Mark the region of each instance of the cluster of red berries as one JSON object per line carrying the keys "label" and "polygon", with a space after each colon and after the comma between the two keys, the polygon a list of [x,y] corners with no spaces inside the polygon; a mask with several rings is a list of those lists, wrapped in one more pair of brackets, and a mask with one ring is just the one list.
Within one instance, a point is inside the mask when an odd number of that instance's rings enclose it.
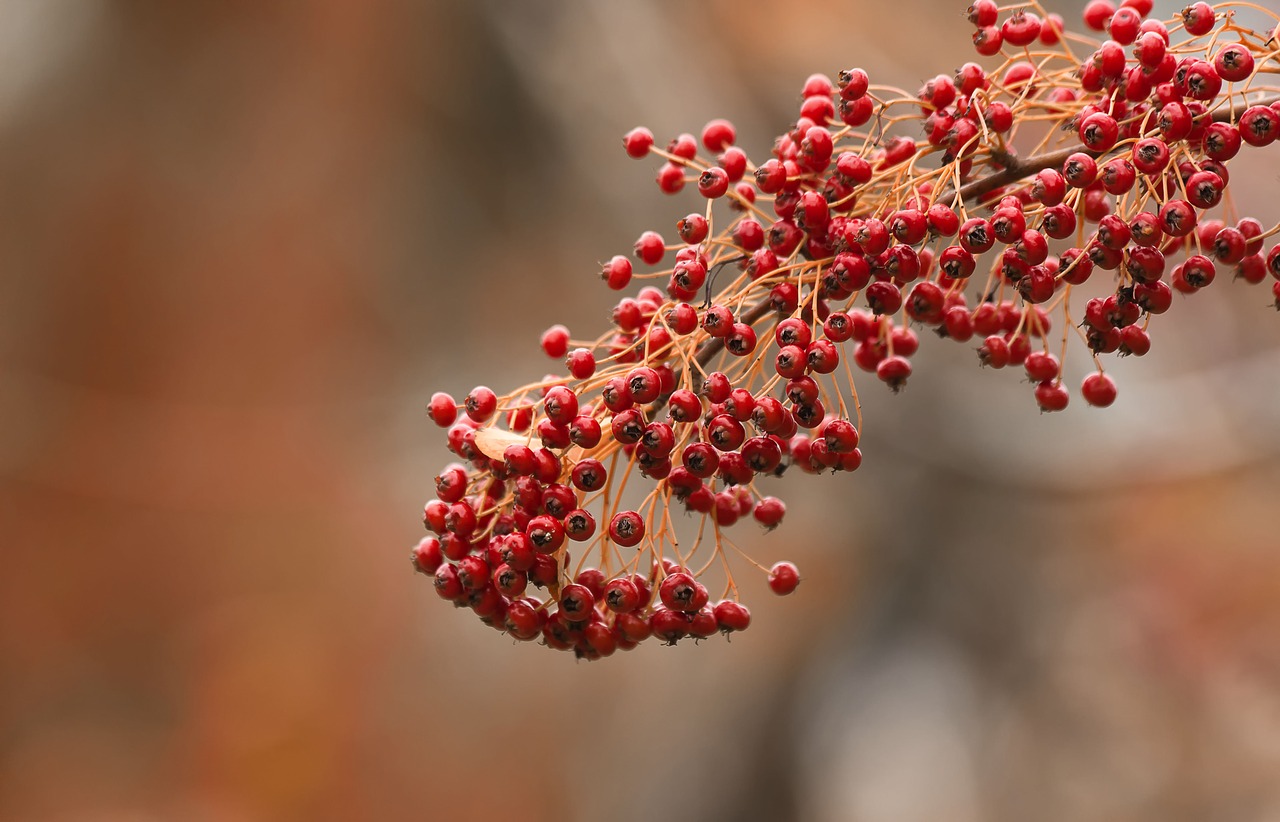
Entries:
{"label": "cluster of red berries", "polygon": [[[657,185],[669,195],[693,184],[705,205],[675,223],[676,243],[646,230],[630,255],[613,256],[600,276],[615,291],[643,278],[652,283],[616,303],[611,330],[592,340],[574,340],[562,325],[546,330],[540,345],[567,370],[502,395],[477,386],[460,403],[439,392],[428,409],[460,461],[441,470],[423,516],[430,535],[412,551],[415,568],[433,577],[438,594],[519,640],[535,640],[594,660],[654,636],[668,643],[746,629],[750,620],[731,571],[735,554],[761,570],[778,595],[794,591],[800,576],[788,561],[765,568],[736,549],[727,529],[748,518],[771,530],[783,520],[785,505],[756,486],[792,466],[813,473],[859,468],[861,416],[852,366],[872,373],[896,393],[909,381],[920,327],[962,344],[975,340],[981,365],[1023,367],[1041,411],[1061,411],[1070,401],[1061,370],[1073,333],[1096,365],[1079,390],[1089,405],[1110,406],[1117,394],[1100,356],[1147,354],[1152,318],[1171,309],[1174,292],[1198,293],[1226,272],[1255,285],[1273,275],[1273,297],[1280,308],[1280,246],[1263,247],[1280,229],[1233,213],[1227,163],[1242,150],[1266,149],[1280,136],[1280,90],[1263,80],[1280,69],[1276,32],[1256,32],[1235,23],[1231,4],[1196,3],[1171,22],[1148,19],[1152,0],[1092,0],[1083,21],[1106,40],[1066,34],[1062,20],[1033,4],[1009,9],[979,0],[967,10],[978,54],[1003,59],[994,69],[971,63],[926,81],[916,94],[874,84],[858,67],[805,81],[797,121],[776,140],[772,156],[757,165],[738,147],[733,124],[717,119],[660,147],[646,128],[623,137],[630,157],[658,157]],[[680,507],[694,515],[693,539],[681,541],[671,513]],[[1082,288],[1084,305],[1076,324],[1070,298]],[[724,585],[717,602],[707,587],[713,577]],[[1054,321],[1061,323],[1060,345],[1051,350]]]}

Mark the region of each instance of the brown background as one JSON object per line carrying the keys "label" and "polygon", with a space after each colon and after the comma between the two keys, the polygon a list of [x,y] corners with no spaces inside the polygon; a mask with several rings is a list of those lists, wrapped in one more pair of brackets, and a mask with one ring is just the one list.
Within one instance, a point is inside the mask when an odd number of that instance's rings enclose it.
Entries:
{"label": "brown background", "polygon": [[[771,600],[758,579],[747,586],[756,624],[735,641],[646,648],[593,666],[504,638],[442,605],[406,561],[443,447],[421,411],[431,391],[522,383],[551,366],[536,349],[537,333],[554,321],[595,336],[611,303],[593,279],[595,264],[688,210],[652,189],[652,167],[623,157],[617,135],[641,122],[663,137],[729,115],[754,156],[793,115],[805,75],[861,63],[880,81],[911,87],[970,58],[956,2],[551,4],[354,2],[174,4],[53,0],[0,6],[0,433],[0,817],[7,820],[694,819],[1280,819],[1280,573],[1275,510],[1279,333],[1262,291],[1223,283],[1155,326],[1156,350],[1143,362],[1117,364],[1118,406],[1039,417],[1019,376],[978,371],[968,351],[931,345],[902,397],[870,388],[865,470],[854,476],[788,481],[789,524],[769,540],[742,533],[757,557],[797,559],[807,582],[791,600]],[[1274,156],[1236,173],[1241,208],[1260,208],[1276,170]]]}

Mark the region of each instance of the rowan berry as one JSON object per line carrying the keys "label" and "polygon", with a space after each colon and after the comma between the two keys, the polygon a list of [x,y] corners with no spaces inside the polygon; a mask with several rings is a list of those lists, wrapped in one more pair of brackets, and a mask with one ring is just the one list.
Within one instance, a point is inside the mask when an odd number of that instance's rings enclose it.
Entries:
{"label": "rowan berry", "polygon": [[459,578],[456,566],[446,563],[439,566],[435,572],[433,582],[435,590],[440,597],[447,600],[456,600],[463,596],[466,590]]}
{"label": "rowan berry", "polygon": [[717,167],[711,167],[702,172],[698,178],[697,185],[700,194],[709,199],[721,198],[728,190],[730,182],[728,173],[724,169]]}
{"label": "rowan berry", "polygon": [[1086,188],[1094,183],[1097,176],[1097,165],[1093,157],[1084,153],[1074,153],[1065,160],[1062,171],[1063,176],[1067,184],[1075,188]]}
{"label": "rowan berry", "polygon": [[1208,33],[1213,27],[1216,17],[1214,10],[1210,5],[1204,2],[1196,2],[1183,9],[1181,15],[1185,31],[1193,36],[1199,36]]}
{"label": "rowan berry", "polygon": [[602,268],[601,276],[611,290],[620,290],[626,287],[630,282],[633,270],[631,260],[621,255],[615,255]]}
{"label": "rowan berry", "polygon": [[787,595],[793,593],[800,581],[799,573],[796,566],[792,562],[782,561],[773,565],[769,572],[768,582],[771,589],[776,595]]}
{"label": "rowan berry", "polygon": [[1146,331],[1137,325],[1130,325],[1120,330],[1120,341],[1119,354],[1124,355],[1144,356],[1150,349],[1151,344],[1150,338]]}
{"label": "rowan berry", "polygon": [[992,56],[999,52],[1003,43],[1003,38],[1001,30],[993,25],[976,28],[973,34],[973,44],[978,54],[985,56]]}
{"label": "rowan berry", "polygon": [[665,643],[673,646],[681,639],[689,635],[690,619],[688,615],[682,612],[663,608],[655,610],[649,620],[652,635],[657,637]]}
{"label": "rowan berry", "polygon": [[436,571],[444,561],[440,540],[434,537],[425,537],[411,550],[411,560],[416,571],[429,576],[434,575]]}
{"label": "rowan berry", "polygon": [[739,632],[747,629],[750,624],[750,612],[746,607],[737,602],[725,600],[718,603],[713,607],[713,614],[717,628],[726,635],[732,632]]}
{"label": "rowan berry", "polygon": [[714,153],[724,151],[736,141],[736,132],[732,123],[724,119],[713,119],[706,124],[701,133],[701,142],[707,150]]}
{"label": "rowan berry", "polygon": [[1081,392],[1086,402],[1095,407],[1107,407],[1114,403],[1117,395],[1116,387],[1113,380],[1108,376],[1100,372],[1094,372],[1086,377],[1082,384]]}
{"label": "rowan berry", "polygon": [[654,143],[654,137],[649,129],[642,127],[636,127],[624,135],[623,143],[626,153],[633,158],[643,158],[648,154]]}
{"label": "rowan berry", "polygon": [[877,281],[869,285],[865,290],[865,297],[868,305],[875,314],[895,314],[902,306],[902,295],[900,289],[890,281]]}
{"label": "rowan berry", "polygon": [[[1102,153],[1110,150],[1117,142],[1119,135],[1119,127],[1114,118],[1107,114],[1100,112],[1089,115],[1081,121],[1078,131],[1079,140],[1091,151]],[[1123,64],[1123,54],[1120,59]]]}
{"label": "rowan berry", "polygon": [[1059,381],[1046,381],[1037,385],[1034,393],[1036,401],[1042,412],[1062,411],[1067,405],[1069,400],[1069,394],[1066,388]]}
{"label": "rowan berry", "polygon": [[624,511],[614,515],[609,522],[608,536],[617,544],[623,547],[632,547],[639,544],[644,538],[646,530],[644,521],[636,511]]}
{"label": "rowan berry", "polygon": [[706,239],[710,226],[708,220],[700,213],[691,213],[680,219],[676,225],[677,233],[682,241],[690,245],[696,245]]}
{"label": "rowan berry", "polygon": [[757,339],[754,329],[746,323],[736,322],[731,327],[730,333],[725,338],[725,349],[731,354],[738,356],[746,356],[753,352],[757,343]]}
{"label": "rowan berry", "polygon": [[564,620],[573,623],[579,623],[589,621],[595,612],[595,599],[588,587],[575,583],[563,586],[560,592],[559,597],[560,614]]}
{"label": "rowan berry", "polygon": [[1165,234],[1171,237],[1183,237],[1190,233],[1195,228],[1197,220],[1195,212],[1190,203],[1185,200],[1174,199],[1164,203],[1159,212],[1159,220],[1161,227]]}
{"label": "rowan berry", "polygon": [[659,169],[656,175],[655,180],[660,190],[672,196],[682,190],[686,182],[684,167],[674,162],[665,162]]}
{"label": "rowan berry", "polygon": [[[735,146],[728,146],[717,158],[718,163],[726,172],[732,182],[737,183],[743,178],[747,165],[748,159],[746,154],[742,149]],[[754,192],[748,185],[746,190]]]}
{"label": "rowan berry", "polygon": [[428,405],[428,414],[436,425],[446,428],[453,424],[457,417],[457,405],[449,394],[441,392],[436,392],[432,396]]}
{"label": "rowan berry", "polygon": [[901,392],[911,374],[912,369],[909,361],[904,356],[895,355],[884,358],[876,367],[877,377],[883,382],[895,393]]}
{"label": "rowan berry", "polygon": [[634,250],[637,258],[649,265],[656,265],[663,257],[665,253],[664,239],[657,232],[650,230],[642,233],[636,242]]}
{"label": "rowan berry", "polygon": [[1241,115],[1238,122],[1239,131],[1243,141],[1254,147],[1263,147],[1275,141],[1280,134],[1280,113],[1270,107],[1261,105],[1254,105],[1246,109]]}

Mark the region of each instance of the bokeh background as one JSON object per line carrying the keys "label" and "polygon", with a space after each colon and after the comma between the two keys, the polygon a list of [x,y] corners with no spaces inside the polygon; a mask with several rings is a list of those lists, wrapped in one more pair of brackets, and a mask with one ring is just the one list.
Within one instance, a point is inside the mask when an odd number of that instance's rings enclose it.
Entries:
{"label": "bokeh background", "polygon": [[[772,599],[759,578],[745,585],[756,623],[734,641],[645,648],[594,665],[508,640],[441,604],[406,558],[444,451],[422,410],[431,391],[520,384],[554,366],[536,349],[539,331],[556,321],[594,337],[612,302],[595,281],[596,261],[625,250],[644,227],[667,231],[697,195],[672,202],[655,192],[651,165],[625,159],[617,136],[643,122],[662,138],[728,116],[756,156],[793,117],[805,76],[858,64],[905,88],[971,58],[956,0],[584,3],[225,2],[216,4],[3,0],[0,18],[0,818],[7,820],[940,820],[1280,820],[1280,541],[1276,537],[1280,332],[1263,290],[1225,283],[1154,326],[1155,350],[1141,363],[1117,363],[1118,405],[1041,417],[1016,374],[981,371],[959,347],[927,346],[903,395],[867,389],[866,464],[855,476],[787,479],[790,520],[776,536],[740,535],[759,559],[794,558],[806,576],[794,598]],[[1232,165],[1240,207],[1274,223],[1275,154]]]}

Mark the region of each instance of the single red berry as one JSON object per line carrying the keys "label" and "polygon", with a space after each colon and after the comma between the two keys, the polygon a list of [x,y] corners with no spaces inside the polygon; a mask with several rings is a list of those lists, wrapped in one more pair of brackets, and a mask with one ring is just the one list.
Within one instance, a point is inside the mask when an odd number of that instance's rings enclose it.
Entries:
{"label": "single red berry", "polygon": [[1003,43],[1003,38],[1001,29],[993,25],[976,28],[973,34],[973,44],[978,54],[985,56],[992,56],[999,52]]}
{"label": "single red berry", "polygon": [[665,252],[664,240],[659,233],[650,230],[642,233],[635,243],[635,255],[642,261],[650,265],[655,265],[660,262]]}
{"label": "single red berry", "polygon": [[1097,164],[1093,157],[1084,153],[1076,153],[1069,156],[1064,163],[1062,170],[1062,174],[1068,185],[1077,188],[1088,188],[1097,178]]}
{"label": "single red berry", "polygon": [[441,392],[436,392],[432,396],[428,405],[428,413],[434,423],[441,427],[446,428],[453,424],[457,417],[457,405],[449,394]]}
{"label": "single red berry", "polygon": [[1188,34],[1199,36],[1210,32],[1215,24],[1216,16],[1214,10],[1207,2],[1196,2],[1186,7],[1181,13],[1184,27]]}
{"label": "single red berry", "polygon": [[1083,21],[1088,28],[1100,32],[1106,30],[1111,17],[1116,11],[1115,5],[1109,0],[1092,0],[1085,7],[1083,11]]}
{"label": "single red berry", "polygon": [[1222,47],[1214,57],[1213,67],[1222,80],[1230,82],[1239,82],[1247,79],[1252,75],[1254,67],[1254,58],[1250,50],[1240,43],[1233,43]]}
{"label": "single red berry", "polygon": [[636,127],[624,135],[623,140],[624,149],[630,157],[639,159],[646,156],[654,144],[654,138],[652,133],[649,129],[642,127]]}
{"label": "single red berry", "polygon": [[1081,392],[1086,402],[1095,407],[1108,407],[1116,400],[1117,391],[1114,381],[1104,373],[1094,372],[1086,377],[1083,382]]}
{"label": "single red berry", "polygon": [[576,623],[585,622],[591,618],[595,611],[595,599],[590,590],[584,585],[573,583],[562,587],[559,598],[560,613],[566,621]]}
{"label": "single red berry", "polygon": [[596,360],[594,354],[586,348],[576,348],[566,356],[566,365],[570,375],[577,379],[586,379],[594,374],[596,367]]}
{"label": "single red berry", "polygon": [[668,575],[659,585],[658,593],[663,605],[672,610],[690,612],[700,610],[702,606],[706,604],[708,596],[706,588],[699,583],[688,573],[677,572]]}
{"label": "single red berry", "polygon": [[644,538],[646,529],[644,521],[636,511],[625,511],[614,515],[610,522],[608,532],[610,537],[614,542],[623,547],[632,547],[640,543]]}
{"label": "single red berry", "polygon": [[713,609],[713,613],[717,627],[720,631],[726,634],[745,630],[750,624],[750,612],[746,607],[737,602],[726,600],[717,603]]}
{"label": "single red berry", "polygon": [[1149,334],[1138,325],[1130,325],[1120,330],[1121,340],[1119,350],[1121,355],[1143,356],[1150,350],[1151,344]]}
{"label": "single red berry", "polygon": [[1038,38],[1041,32],[1042,22],[1038,16],[1030,12],[1019,10],[1004,21],[1001,28],[1001,32],[1004,40],[1014,46],[1020,47],[1027,46]]}
{"label": "single red berry", "polygon": [[701,135],[701,142],[708,151],[715,153],[723,151],[734,143],[736,138],[735,128],[730,121],[723,119],[713,119],[704,126]]}
{"label": "single red berry", "polygon": [[609,262],[603,265],[601,276],[611,290],[621,290],[629,284],[632,274],[632,262],[623,255],[615,255]]}
{"label": "single red berry", "polygon": [[456,566],[446,563],[438,567],[434,576],[434,586],[437,593],[441,598],[448,600],[457,600],[465,594],[466,590],[459,578]]}
{"label": "single red berry", "polygon": [[1067,406],[1069,398],[1069,393],[1064,385],[1056,381],[1048,381],[1038,384],[1035,390],[1035,398],[1042,412],[1046,411],[1050,412],[1063,410]]}
{"label": "single red berry", "polygon": [[894,355],[884,359],[876,367],[877,377],[883,382],[895,393],[900,392],[911,374],[912,369],[909,360],[902,356]]}
{"label": "single red berry", "polygon": [[702,172],[698,178],[697,186],[700,194],[709,199],[721,198],[728,190],[730,182],[728,173],[720,167],[711,167]]}
{"label": "single red berry", "polygon": [[776,595],[787,595],[793,593],[800,581],[798,569],[792,562],[782,561],[773,565],[769,572],[768,582],[771,589]]}
{"label": "single red berry", "polygon": [[493,391],[484,386],[478,386],[471,391],[464,400],[464,405],[467,416],[475,422],[482,423],[492,417],[497,407],[497,398]]}
{"label": "single red berry", "polygon": [[1275,141],[1280,134],[1280,113],[1270,107],[1261,105],[1254,105],[1246,109],[1240,117],[1238,125],[1242,140],[1252,146],[1257,147],[1263,147]]}
{"label": "single red berry", "polygon": [[684,167],[674,162],[665,162],[659,169],[655,178],[660,190],[667,194],[675,194],[682,190],[686,182]]}
{"label": "single red berry", "polygon": [[440,540],[434,537],[424,537],[414,548],[411,553],[411,559],[416,572],[430,576],[434,575],[444,561]]}
{"label": "single red berry", "polygon": [[569,330],[563,325],[556,324],[552,326],[542,333],[540,340],[540,345],[547,356],[558,359],[565,356],[568,350],[568,345],[570,337]]}
{"label": "single red berry", "polygon": [[1123,6],[1114,12],[1107,26],[1108,32],[1113,40],[1122,45],[1128,45],[1134,42],[1138,35],[1143,16],[1136,10],[1130,7]]}
{"label": "single red berry", "polygon": [[1048,352],[1039,351],[1030,353],[1024,362],[1024,367],[1029,378],[1032,382],[1039,383],[1055,379],[1059,376],[1060,367],[1057,357]]}

